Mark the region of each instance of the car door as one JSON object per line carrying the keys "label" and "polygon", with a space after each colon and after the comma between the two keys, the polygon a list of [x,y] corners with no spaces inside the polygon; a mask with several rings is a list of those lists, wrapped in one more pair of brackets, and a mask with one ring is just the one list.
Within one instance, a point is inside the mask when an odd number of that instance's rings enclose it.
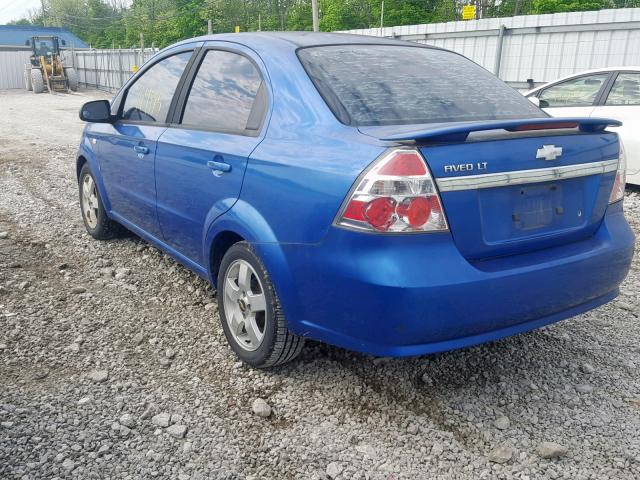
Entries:
{"label": "car door", "polygon": [[537,96],[540,101],[540,107],[553,117],[563,117],[590,116],[594,106],[608,82],[610,72],[602,72],[577,77],[560,82],[543,89],[539,92]]}
{"label": "car door", "polygon": [[614,127],[610,129],[618,132],[625,148],[627,163],[627,183],[640,185],[640,72],[623,71],[618,73],[608,93],[601,103],[602,104],[595,107],[592,116],[612,118],[623,122],[622,127]]}
{"label": "car door", "polygon": [[161,238],[156,210],[155,168],[154,161],[158,139],[167,126],[167,118],[176,90],[193,52],[192,48],[185,51],[179,51],[160,59],[144,70],[124,92],[117,115],[117,121],[104,132],[100,148],[100,169],[112,210],[116,218],[123,220],[157,238]]}
{"label": "car door", "polygon": [[158,218],[165,242],[190,260],[202,266],[204,257],[203,242],[207,227],[212,221],[231,207],[239,196],[248,157],[263,138],[263,126],[268,104],[267,88],[262,74],[251,51],[242,47],[235,49],[212,47],[210,43],[201,52],[194,65],[192,76],[185,88],[175,112],[172,125],[160,136],[156,157],[156,177]]}

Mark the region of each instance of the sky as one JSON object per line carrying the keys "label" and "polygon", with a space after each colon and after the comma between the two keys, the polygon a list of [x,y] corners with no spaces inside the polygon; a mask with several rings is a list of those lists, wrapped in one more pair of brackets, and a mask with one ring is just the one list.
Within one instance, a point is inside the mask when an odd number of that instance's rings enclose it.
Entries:
{"label": "sky", "polygon": [[34,8],[39,8],[41,4],[40,0],[0,0],[0,25],[12,20],[17,20],[27,16],[29,11]]}

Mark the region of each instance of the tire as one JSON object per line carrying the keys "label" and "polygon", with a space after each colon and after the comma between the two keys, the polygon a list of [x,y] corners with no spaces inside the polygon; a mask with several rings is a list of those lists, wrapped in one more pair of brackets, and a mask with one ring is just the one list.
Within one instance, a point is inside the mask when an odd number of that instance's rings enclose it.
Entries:
{"label": "tire", "polygon": [[[222,260],[218,275],[218,308],[223,330],[231,348],[242,361],[256,368],[266,368],[286,363],[298,356],[304,346],[304,338],[294,335],[289,331],[275,290],[265,267],[248,243],[240,241],[229,248]],[[257,300],[260,295],[264,296],[263,308],[252,309],[251,298],[256,299],[256,305],[262,302]],[[241,281],[243,266],[247,266],[248,274],[245,281]],[[261,335],[259,342],[252,341]],[[251,327],[254,335],[247,333]],[[238,272],[236,281],[236,267]]]}
{"label": "tire", "polygon": [[25,87],[27,91],[32,91],[31,69],[31,68],[30,64],[25,66],[24,75]]}
{"label": "tire", "polygon": [[34,93],[38,94],[44,92],[44,80],[42,74],[42,72],[38,69],[33,68],[30,73],[32,88]]}
{"label": "tire", "polygon": [[79,80],[77,73],[73,67],[65,67],[65,73],[67,77],[68,81],[69,88],[70,90],[75,92],[78,90]]}
{"label": "tire", "polygon": [[107,240],[115,237],[120,233],[121,229],[120,225],[108,218],[98,191],[94,177],[89,166],[86,162],[82,168],[79,177],[79,195],[81,211],[83,222],[88,233],[94,238],[98,240]]}

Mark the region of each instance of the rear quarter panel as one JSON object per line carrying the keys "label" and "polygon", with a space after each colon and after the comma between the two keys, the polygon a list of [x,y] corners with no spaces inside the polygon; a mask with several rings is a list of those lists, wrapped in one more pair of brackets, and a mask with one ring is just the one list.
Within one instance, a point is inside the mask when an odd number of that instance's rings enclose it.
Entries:
{"label": "rear quarter panel", "polygon": [[265,138],[250,156],[240,199],[254,216],[270,228],[256,233],[254,240],[259,242],[314,243],[319,242],[331,224],[344,198],[358,176],[386,148],[378,141],[361,135],[356,128],[340,124],[329,109],[302,67],[295,52],[289,47],[259,51],[271,82],[273,99],[273,108]]}

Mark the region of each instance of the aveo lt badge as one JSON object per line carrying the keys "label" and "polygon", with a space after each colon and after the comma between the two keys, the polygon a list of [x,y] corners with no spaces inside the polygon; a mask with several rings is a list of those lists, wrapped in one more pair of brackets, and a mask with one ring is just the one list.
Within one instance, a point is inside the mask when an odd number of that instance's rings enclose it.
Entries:
{"label": "aveo lt badge", "polygon": [[444,173],[465,172],[477,170],[486,170],[489,162],[478,162],[476,163],[469,163],[453,165],[444,165]]}

